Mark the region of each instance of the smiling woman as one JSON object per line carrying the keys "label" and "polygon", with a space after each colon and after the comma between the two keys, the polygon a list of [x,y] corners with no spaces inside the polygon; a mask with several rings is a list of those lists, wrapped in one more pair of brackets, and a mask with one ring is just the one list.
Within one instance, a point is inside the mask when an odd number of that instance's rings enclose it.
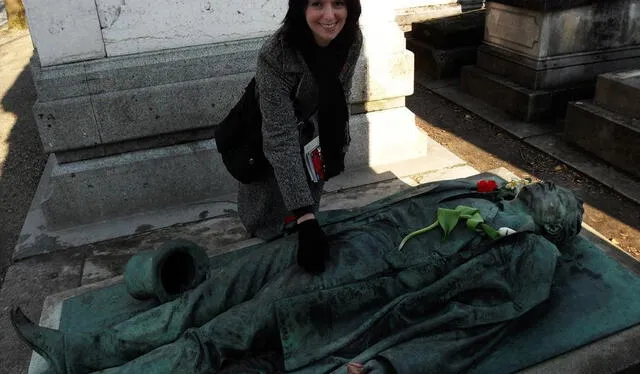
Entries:
{"label": "smiling woman", "polygon": [[260,180],[240,185],[238,195],[238,213],[247,230],[254,235],[268,240],[282,235],[287,223],[299,232],[298,262],[304,269],[314,273],[322,272],[329,248],[323,232],[314,216],[319,205],[324,182],[344,171],[344,161],[350,140],[348,103],[355,66],[361,52],[362,36],[359,26],[361,7],[360,0],[289,0],[288,10],[281,27],[263,46],[259,55],[256,74],[256,87],[262,123],[263,150],[271,170]]}
{"label": "smiling woman", "polygon": [[340,0],[316,0],[311,1],[305,12],[306,20],[317,44],[322,47],[328,46],[330,42],[334,40],[342,30],[345,24],[348,12],[345,2]]}

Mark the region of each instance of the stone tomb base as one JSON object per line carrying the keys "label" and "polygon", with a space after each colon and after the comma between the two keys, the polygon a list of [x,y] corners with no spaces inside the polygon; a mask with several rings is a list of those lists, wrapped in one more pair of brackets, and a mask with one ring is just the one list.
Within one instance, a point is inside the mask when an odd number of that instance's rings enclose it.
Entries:
{"label": "stone tomb base", "polygon": [[521,120],[529,122],[545,121],[557,117],[562,117],[566,111],[566,106],[568,102],[586,98],[593,96],[594,88],[592,83],[585,83],[567,88],[562,88],[539,90],[532,89],[518,84],[500,75],[489,72],[476,66],[464,66],[461,71],[461,89],[471,95],[479,98],[497,108],[503,110]]}
{"label": "stone tomb base", "polygon": [[[18,259],[41,253],[120,236],[124,233],[129,234],[215,216],[235,211],[235,193],[237,184],[225,169],[212,138],[189,143],[116,155],[104,158],[60,164],[51,156],[23,228],[14,256]],[[429,137],[415,126],[415,115],[404,107],[352,116],[351,124],[352,143],[346,161],[348,173],[359,173],[360,178],[335,181],[343,188],[422,173],[463,164],[460,160],[452,163],[430,151]],[[129,227],[96,235],[83,235],[84,239],[71,243],[58,240],[59,234],[72,230],[82,230],[82,226],[99,227],[110,222],[128,222]],[[160,210],[172,212],[167,219],[151,223],[142,212],[156,212]]]}
{"label": "stone tomb base", "polygon": [[411,32],[407,37],[407,48],[414,52],[416,69],[421,70],[434,79],[438,79],[460,75],[461,66],[475,64],[478,47],[482,41],[484,29],[484,19],[487,14],[482,10],[461,13],[460,15],[414,23]]}
{"label": "stone tomb base", "polygon": [[640,60],[640,37],[636,31],[639,25],[638,16],[640,8],[631,0],[614,0],[603,2],[566,1],[501,1],[488,3],[486,25],[483,45],[479,47],[476,68],[463,70],[462,78],[464,90],[526,121],[534,121],[563,116],[568,102],[593,97],[597,75],[610,72],[637,68]]}
{"label": "stone tomb base", "polygon": [[615,166],[639,178],[640,177],[640,69],[626,72],[605,74],[598,77],[595,99],[591,101],[580,101],[569,104],[565,126],[565,139],[570,142],[592,153]]}

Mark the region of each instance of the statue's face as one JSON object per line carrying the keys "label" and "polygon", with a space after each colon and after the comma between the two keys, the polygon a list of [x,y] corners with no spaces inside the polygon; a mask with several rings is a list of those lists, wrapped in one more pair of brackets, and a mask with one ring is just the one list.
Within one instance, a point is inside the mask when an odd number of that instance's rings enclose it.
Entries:
{"label": "statue's face", "polygon": [[556,185],[550,182],[542,182],[528,185],[523,188],[518,195],[518,199],[524,202],[530,209],[534,220],[539,227],[543,228],[545,232],[553,236],[566,231],[568,223],[579,221],[582,215],[579,201],[572,192]]}

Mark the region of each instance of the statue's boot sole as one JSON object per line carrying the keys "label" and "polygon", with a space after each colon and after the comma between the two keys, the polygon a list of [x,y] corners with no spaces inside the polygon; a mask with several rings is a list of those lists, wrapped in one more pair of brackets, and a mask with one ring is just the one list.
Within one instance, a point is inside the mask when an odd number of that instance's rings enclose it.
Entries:
{"label": "statue's boot sole", "polygon": [[20,308],[13,308],[10,313],[10,319],[13,327],[19,338],[40,355],[47,360],[50,365],[49,371],[62,374],[67,373],[66,366],[64,363],[64,333],[36,325],[22,312]]}

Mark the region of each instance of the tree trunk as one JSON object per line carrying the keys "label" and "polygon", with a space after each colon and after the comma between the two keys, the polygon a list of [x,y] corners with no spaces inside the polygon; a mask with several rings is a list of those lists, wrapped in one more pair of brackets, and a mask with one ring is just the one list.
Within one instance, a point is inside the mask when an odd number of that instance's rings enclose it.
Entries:
{"label": "tree trunk", "polygon": [[27,22],[23,2],[22,0],[4,0],[6,10],[9,29],[27,29]]}

